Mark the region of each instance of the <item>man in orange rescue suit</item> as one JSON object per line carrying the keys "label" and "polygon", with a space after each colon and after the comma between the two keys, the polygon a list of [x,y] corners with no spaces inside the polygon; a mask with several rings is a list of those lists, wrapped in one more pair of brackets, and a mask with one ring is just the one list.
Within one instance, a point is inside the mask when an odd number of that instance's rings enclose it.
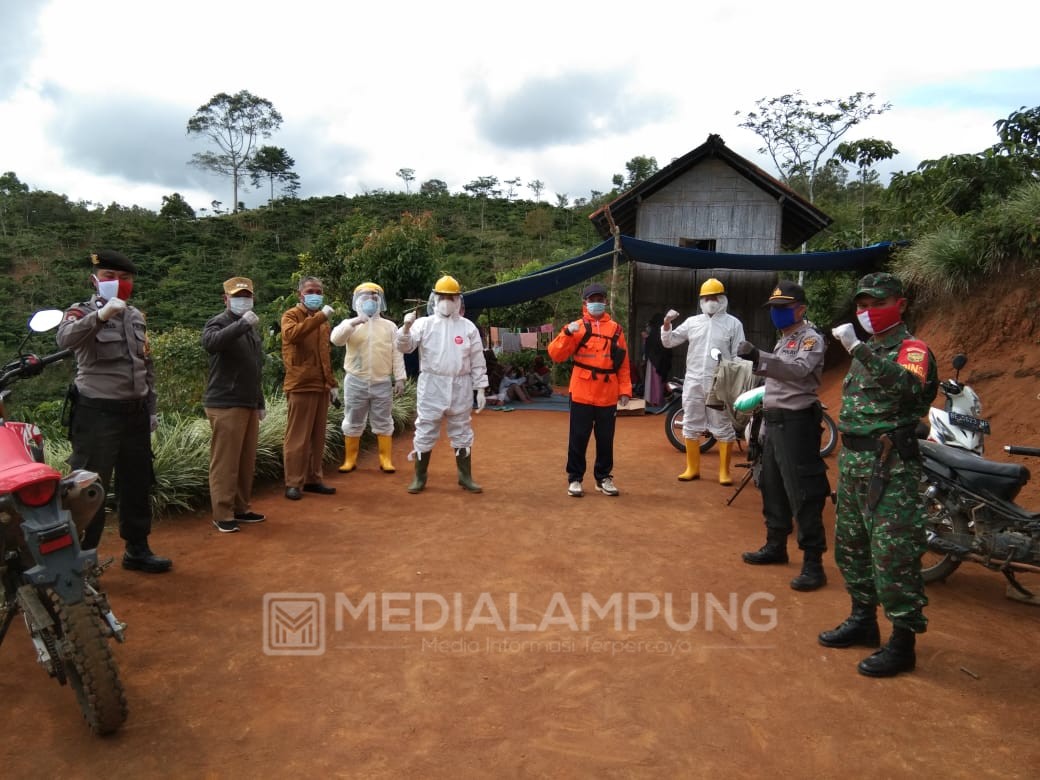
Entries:
{"label": "man in orange rescue suit", "polygon": [[558,364],[573,357],[573,365],[569,387],[570,399],[569,437],[567,462],[568,494],[574,497],[583,497],[582,481],[586,470],[586,452],[590,437],[595,433],[596,453],[593,471],[597,490],[608,496],[619,496],[613,477],[613,445],[617,407],[627,407],[632,392],[630,368],[626,341],[621,326],[607,314],[607,291],[603,285],[594,283],[587,286],[582,293],[583,317],[564,327],[548,347],[549,357]]}

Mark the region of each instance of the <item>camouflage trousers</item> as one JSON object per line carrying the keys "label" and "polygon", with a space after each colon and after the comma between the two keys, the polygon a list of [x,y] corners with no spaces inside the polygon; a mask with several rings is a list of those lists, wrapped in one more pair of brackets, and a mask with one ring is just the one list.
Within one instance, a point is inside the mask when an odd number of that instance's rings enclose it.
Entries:
{"label": "camouflage trousers", "polygon": [[873,511],[867,510],[867,495],[874,458],[872,453],[854,452],[842,449],[839,459],[839,482],[837,496],[835,541],[835,560],[845,580],[847,590],[854,601],[872,605],[880,604],[892,624],[919,633],[926,631],[927,621],[921,609],[928,603],[921,574],[921,557],[925,550],[925,519],[918,497],[921,464],[917,461],[903,463],[897,454],[892,454],[890,476],[879,502]]}

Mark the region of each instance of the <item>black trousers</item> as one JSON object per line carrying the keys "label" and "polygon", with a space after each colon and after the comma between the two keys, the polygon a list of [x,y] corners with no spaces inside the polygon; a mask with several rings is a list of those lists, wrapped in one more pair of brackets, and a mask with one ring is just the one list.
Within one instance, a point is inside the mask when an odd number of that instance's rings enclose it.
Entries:
{"label": "black trousers", "polygon": [[[86,405],[81,397],[77,403],[70,422],[69,437],[73,449],[67,463],[73,468],[94,471],[99,475],[107,493],[110,489],[114,472],[117,498],[120,535],[128,544],[146,543],[151,530],[151,511],[150,492],[154,477],[152,457],[149,414],[144,404],[125,404],[120,411],[119,402],[97,402],[112,405],[101,408]],[[83,548],[92,549],[98,547],[104,526],[105,504],[102,505],[84,533]]]}
{"label": "black trousers", "polygon": [[822,409],[816,404],[806,409],[795,411],[768,410],[765,414],[766,435],[763,442],[762,467],[759,483],[763,500],[763,510],[768,540],[784,542],[793,529],[793,522],[797,522],[797,538],[799,549],[823,553],[827,548],[821,513],[830,490],[825,464],[820,453]]}
{"label": "black trousers", "polygon": [[596,482],[601,481],[612,474],[613,462],[613,444],[616,420],[616,406],[598,406],[571,401],[570,406],[567,468],[568,482],[582,481],[587,467],[586,452],[590,438],[594,432],[595,438],[596,452],[593,472]]}

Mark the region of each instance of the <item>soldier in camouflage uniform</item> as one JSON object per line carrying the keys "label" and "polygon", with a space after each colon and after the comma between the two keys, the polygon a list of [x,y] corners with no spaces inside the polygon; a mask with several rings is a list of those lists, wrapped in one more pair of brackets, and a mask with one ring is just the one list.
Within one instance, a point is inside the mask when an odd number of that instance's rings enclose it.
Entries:
{"label": "soldier in camouflage uniform", "polygon": [[839,427],[842,434],[834,554],[852,601],[852,613],[839,627],[819,634],[819,642],[826,647],[877,646],[881,643],[875,607],[880,603],[894,628],[888,644],[860,662],[857,669],[866,676],[887,677],[915,668],[915,634],[925,632],[927,622],[922,610],[927,603],[919,560],[925,549],[925,520],[917,497],[921,471],[915,428],[937,394],[938,378],[934,357],[925,343],[913,337],[901,320],[907,304],[900,281],[889,273],[875,273],[862,277],[855,294],[858,321],[872,337],[866,342],[859,341],[852,324],[839,325],[831,332],[852,355],[852,363],[844,382]]}

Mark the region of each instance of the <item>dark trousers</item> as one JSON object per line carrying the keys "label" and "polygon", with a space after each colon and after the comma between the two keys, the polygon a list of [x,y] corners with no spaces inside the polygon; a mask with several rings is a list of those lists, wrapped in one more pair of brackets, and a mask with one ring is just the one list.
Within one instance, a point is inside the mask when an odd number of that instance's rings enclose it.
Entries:
{"label": "dark trousers", "polygon": [[596,481],[601,481],[612,474],[613,462],[613,446],[616,418],[616,406],[600,406],[578,403],[571,400],[570,405],[569,434],[567,468],[568,480],[581,482],[585,473],[587,464],[586,453],[590,437],[595,433],[596,454],[593,473]]}
{"label": "dark trousers", "polygon": [[[143,403],[129,404],[120,411],[117,402],[104,402],[113,405],[102,408],[87,406],[82,398],[77,404],[70,423],[69,438],[73,449],[67,463],[74,469],[86,469],[98,473],[107,493],[115,474],[115,491],[117,495],[120,536],[129,544],[145,544],[151,531],[151,511],[150,492],[154,477],[148,412]],[[102,505],[84,533],[83,548],[92,549],[98,547],[104,527],[105,505]]]}
{"label": "dark trousers", "polygon": [[806,409],[795,411],[768,410],[765,414],[766,435],[763,443],[762,466],[759,483],[763,501],[763,511],[768,539],[783,542],[792,531],[793,520],[797,523],[797,536],[799,549],[823,553],[826,549],[826,540],[822,520],[822,511],[830,489],[826,474],[826,466],[820,454],[822,412],[818,404]]}

